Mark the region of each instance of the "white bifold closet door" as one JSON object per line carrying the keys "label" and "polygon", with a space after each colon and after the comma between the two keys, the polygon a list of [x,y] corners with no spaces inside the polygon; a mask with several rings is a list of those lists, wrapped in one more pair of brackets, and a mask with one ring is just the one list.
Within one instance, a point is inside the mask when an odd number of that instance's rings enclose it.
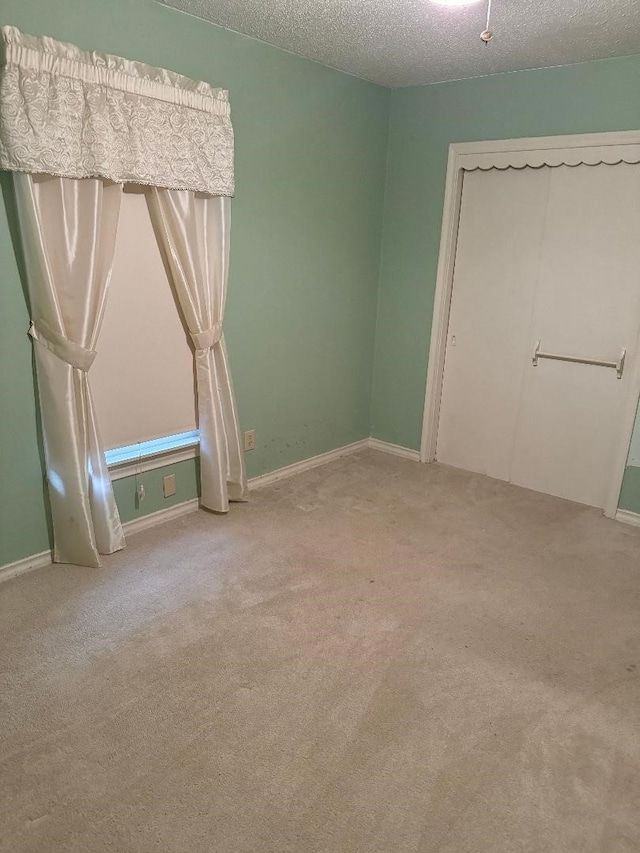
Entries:
{"label": "white bifold closet door", "polygon": [[[464,179],[436,454],[438,461],[594,506],[604,506],[617,447],[640,326],[640,166],[622,163],[614,166],[549,167],[468,172]],[[562,361],[540,360],[534,368],[533,355],[538,339],[542,351],[615,362],[626,348],[626,366],[621,380],[614,369]]]}

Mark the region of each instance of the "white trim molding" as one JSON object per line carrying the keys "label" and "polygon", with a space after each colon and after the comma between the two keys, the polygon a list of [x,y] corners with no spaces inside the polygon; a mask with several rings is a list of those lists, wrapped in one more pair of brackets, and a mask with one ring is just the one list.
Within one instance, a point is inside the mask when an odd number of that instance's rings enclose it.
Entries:
{"label": "white trim molding", "polygon": [[368,448],[370,439],[363,439],[353,443],[315,456],[249,479],[248,486],[250,490],[261,488],[281,479],[287,478],[325,464],[340,458]]}
{"label": "white trim molding", "polygon": [[640,527],[640,514],[635,513],[627,510],[618,509],[614,515],[615,520],[633,526]]}
{"label": "white trim molding", "polygon": [[[452,293],[464,172],[477,169],[539,167],[543,165],[640,162],[640,131],[631,131],[462,143],[452,143],[449,148],[441,233],[427,375],[420,457],[422,462],[430,462],[435,459],[449,315]],[[640,383],[640,359],[636,359],[624,416],[604,510],[606,517],[617,517],[617,505],[636,413]]]}
{"label": "white trim molding", "polygon": [[199,499],[195,498],[130,520],[122,525],[125,534],[129,535],[137,533],[165,522],[185,515],[195,511],[199,508]]}
{"label": "white trim molding", "polygon": [[271,484],[281,479],[287,478],[363,450],[372,449],[415,461],[420,461],[420,455],[418,451],[381,441],[377,439],[367,438],[353,443],[275,470],[271,472],[251,478],[247,483],[250,490],[260,488]]}
{"label": "white trim molding", "polygon": [[114,465],[109,467],[110,476],[113,481],[140,474],[190,459],[199,456],[199,443],[190,446],[162,452],[144,457],[140,460],[128,461],[119,465]]}
{"label": "white trim molding", "polygon": [[633,164],[640,163],[640,130],[615,132],[511,139],[464,143],[454,143],[449,147],[458,154],[458,166],[466,171],[496,169],[555,166],[597,165],[601,163],[613,165],[623,162]]}
{"label": "white trim molding", "polygon": [[0,582],[8,580],[22,574],[38,569],[46,567],[52,564],[52,554],[50,549],[13,562],[0,567]]}
{"label": "white trim molding", "polygon": [[421,462],[421,456],[420,451],[408,448],[373,438],[368,439],[368,447],[373,450],[387,453],[399,457],[414,461]]}

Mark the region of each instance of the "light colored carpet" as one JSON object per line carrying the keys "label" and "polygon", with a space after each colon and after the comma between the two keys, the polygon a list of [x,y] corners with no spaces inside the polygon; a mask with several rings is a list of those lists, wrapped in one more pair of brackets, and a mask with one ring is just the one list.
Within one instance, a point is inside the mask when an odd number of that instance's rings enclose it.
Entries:
{"label": "light colored carpet", "polygon": [[25,575],[0,586],[2,645],[0,851],[93,853],[436,853],[627,853],[640,850],[640,531],[605,519],[596,511],[477,476],[366,451],[253,493],[250,504],[234,506],[227,518],[200,513],[135,536],[101,571],[59,566]]}

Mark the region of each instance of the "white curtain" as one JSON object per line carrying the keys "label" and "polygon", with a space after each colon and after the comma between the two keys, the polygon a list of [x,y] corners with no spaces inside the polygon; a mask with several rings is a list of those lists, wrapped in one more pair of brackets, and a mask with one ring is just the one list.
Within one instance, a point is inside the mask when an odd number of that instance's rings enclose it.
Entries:
{"label": "white curtain", "polygon": [[27,273],[37,375],[48,484],[54,529],[54,561],[99,567],[99,553],[108,554],[124,547],[124,538],[97,427],[87,375],[93,361],[104,310],[113,257],[122,186],[95,178],[77,179],[17,173],[14,178]]}
{"label": "white curtain", "polygon": [[151,205],[157,213],[158,229],[169,258],[181,306],[195,345],[201,460],[202,506],[226,512],[229,500],[245,499],[246,476],[222,326],[227,276],[229,228],[229,197],[234,195],[234,142],[227,91],[169,71],[108,54],[86,51],[75,45],[22,33],[14,27],[0,27],[0,168],[14,172],[28,276],[47,473],[54,528],[54,560],[97,567],[100,555],[123,548],[124,539],[96,424],[87,374],[95,355],[112,264],[122,184],[132,182],[154,187]]}
{"label": "white curtain", "polygon": [[153,188],[150,198],[150,209],[162,247],[166,253],[179,302],[195,348],[196,384],[200,441],[201,505],[217,512],[227,512],[229,500],[244,500],[247,494],[246,477],[238,421],[222,326],[224,314],[228,272],[230,220],[230,199],[226,197],[208,197],[185,190]]}

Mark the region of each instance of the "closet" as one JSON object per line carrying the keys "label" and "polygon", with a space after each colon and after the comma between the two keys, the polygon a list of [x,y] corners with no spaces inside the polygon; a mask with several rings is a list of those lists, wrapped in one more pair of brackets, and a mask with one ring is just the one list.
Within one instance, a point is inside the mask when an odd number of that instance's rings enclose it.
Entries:
{"label": "closet", "polygon": [[640,164],[621,163],[613,165],[546,166],[468,171],[464,173],[435,456],[438,461],[596,507],[604,507],[634,365],[640,320]]}

